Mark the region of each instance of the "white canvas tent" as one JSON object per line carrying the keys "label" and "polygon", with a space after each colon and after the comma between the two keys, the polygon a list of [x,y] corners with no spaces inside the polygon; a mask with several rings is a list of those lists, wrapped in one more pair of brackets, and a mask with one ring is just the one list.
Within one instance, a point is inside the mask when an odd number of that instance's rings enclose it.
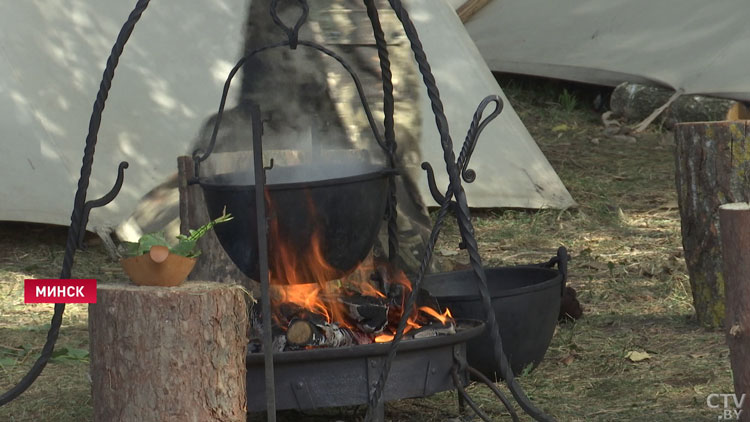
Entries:
{"label": "white canvas tent", "polygon": [[[0,142],[0,220],[8,220],[68,224],[93,100],[113,41],[133,4],[121,1],[45,0],[14,2],[7,0],[0,18],[0,125],[3,129]],[[186,154],[204,119],[215,112],[226,75],[240,53],[246,0],[176,0],[153,2],[137,26],[122,58],[105,109],[96,151],[89,200],[110,190],[119,161],[130,161],[122,191],[112,204],[92,212],[89,227],[120,222],[132,211],[138,199],[176,170],[176,156]],[[564,208],[573,205],[572,199],[508,103],[501,116],[486,129],[471,164],[480,177],[466,188],[472,206],[486,207]],[[487,93],[502,93],[447,1],[410,0],[406,2],[417,25],[440,86],[457,152],[475,107]],[[433,163],[438,171],[438,185],[447,186],[438,139],[425,97],[422,158]],[[424,181],[420,183],[426,203],[432,204]]]}
{"label": "white canvas tent", "polygon": [[[466,28],[492,70],[557,78],[613,86],[625,81],[653,83],[683,90],[687,94],[702,94],[750,101],[750,56],[748,51],[750,8],[745,0],[706,1],[702,0],[583,0],[561,1],[537,0],[491,0],[488,4],[466,22]],[[454,6],[464,1],[452,0]]]}

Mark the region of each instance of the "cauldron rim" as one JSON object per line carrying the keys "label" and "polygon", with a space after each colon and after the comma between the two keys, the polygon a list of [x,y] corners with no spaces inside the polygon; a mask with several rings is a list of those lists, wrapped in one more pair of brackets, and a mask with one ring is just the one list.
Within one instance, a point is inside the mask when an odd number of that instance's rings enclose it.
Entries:
{"label": "cauldron rim", "polygon": [[[348,176],[308,181],[303,181],[279,183],[267,183],[266,188],[271,191],[296,190],[335,186],[360,182],[398,174],[397,170],[386,167],[377,167],[377,170]],[[220,191],[241,191],[254,188],[255,184],[245,184],[217,183],[214,180],[222,176],[248,173],[245,171],[237,171],[235,172],[228,172],[210,176],[203,176],[198,178],[198,182],[201,186]]]}
{"label": "cauldron rim", "polygon": [[[473,270],[472,269],[462,270],[429,274],[425,276],[425,283],[424,287],[434,296],[442,300],[459,301],[476,301],[480,296],[478,288],[473,280],[474,274]],[[484,269],[488,279],[494,274],[502,271],[515,273],[532,270],[536,272],[549,274],[549,278],[540,278],[540,282],[535,283],[515,288],[496,291],[491,294],[492,299],[504,298],[528,294],[533,292],[545,290],[561,283],[562,279],[562,274],[558,271],[552,269],[531,265],[523,265],[521,266],[493,267],[485,267]],[[457,282],[466,283],[465,291],[460,294],[446,295],[442,295],[440,292],[430,288],[430,282],[443,277],[449,277]]]}

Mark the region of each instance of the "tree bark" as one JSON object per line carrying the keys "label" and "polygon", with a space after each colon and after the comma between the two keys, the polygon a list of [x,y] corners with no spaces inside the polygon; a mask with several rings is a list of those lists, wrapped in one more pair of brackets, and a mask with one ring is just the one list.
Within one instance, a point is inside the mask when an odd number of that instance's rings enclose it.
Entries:
{"label": "tree bark", "polygon": [[750,139],[747,134],[747,121],[732,122],[680,123],[675,127],[676,155],[676,183],[681,219],[681,226],[683,245],[697,318],[700,323],[709,327],[723,326],[725,311],[724,280],[723,276],[720,243],[718,232],[718,208],[723,203],[747,201],[750,184]]}
{"label": "tree bark", "polygon": [[246,421],[246,360],[248,315],[243,290],[237,286],[204,282],[187,282],[178,288],[144,287],[127,284],[99,284],[97,302],[89,306],[90,351],[94,421],[219,421],[223,422]]}
{"label": "tree bark", "polygon": [[[725,294],[727,299],[726,314],[726,337],[730,352],[730,360],[732,369],[735,392],[739,400],[744,392],[750,395],[750,362],[748,358],[750,354],[750,257],[747,253],[750,248],[750,203],[734,203],[721,206],[719,210],[723,259],[723,268],[725,276]],[[745,422],[750,421],[750,401],[744,399],[740,421]]]}

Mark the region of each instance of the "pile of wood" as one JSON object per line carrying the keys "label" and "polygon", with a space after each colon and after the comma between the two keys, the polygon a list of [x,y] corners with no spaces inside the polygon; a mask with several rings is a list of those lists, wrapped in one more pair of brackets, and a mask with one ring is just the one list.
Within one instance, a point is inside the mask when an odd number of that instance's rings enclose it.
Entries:
{"label": "pile of wood", "polygon": [[[325,310],[319,309],[313,311],[293,302],[274,302],[272,325],[274,334],[273,348],[276,352],[324,347],[346,347],[376,342],[376,338],[382,335],[381,339],[387,339],[394,333],[404,311],[403,304],[409,291],[400,284],[388,283],[380,276],[375,276],[374,280],[378,286],[369,285],[373,289],[365,289],[367,293],[357,290],[352,286],[344,286],[321,295],[321,300],[325,305]],[[428,308],[441,315],[436,300],[425,291],[420,291],[416,306],[410,312],[414,323],[407,326],[407,338],[419,338],[456,333],[454,321],[450,318],[444,325],[439,319],[422,310]],[[253,308],[251,317],[252,331],[250,346],[252,352],[262,352],[261,335],[263,325],[261,307],[257,305]],[[340,320],[334,320],[336,314]]]}

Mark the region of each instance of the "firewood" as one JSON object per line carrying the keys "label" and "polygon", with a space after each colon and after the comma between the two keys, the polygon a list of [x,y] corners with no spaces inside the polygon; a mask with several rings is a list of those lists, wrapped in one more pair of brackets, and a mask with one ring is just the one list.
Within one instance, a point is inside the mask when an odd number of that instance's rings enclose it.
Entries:
{"label": "firewood", "polygon": [[383,330],[388,321],[388,304],[385,299],[372,296],[365,296],[355,292],[349,291],[338,300],[346,305],[348,310],[348,315],[364,333],[378,333]]}
{"label": "firewood", "polygon": [[309,346],[316,347],[346,347],[361,344],[367,344],[372,343],[372,339],[364,333],[358,333],[347,328],[340,327],[334,323],[323,322],[319,323],[314,323],[308,320],[299,319],[291,322],[286,334],[287,349],[297,349]]}
{"label": "firewood", "polygon": [[294,345],[306,345],[311,344],[316,341],[315,337],[318,332],[310,322],[302,320],[297,320],[292,322],[291,322],[287,329],[286,336],[288,343]]}
{"label": "firewood", "polygon": [[659,86],[646,85],[637,83],[624,82],[613,90],[610,100],[610,107],[614,114],[631,123],[641,122],[648,118],[655,110],[669,102],[669,106],[664,111],[664,123],[667,128],[672,128],[675,124],[683,122],[698,122],[732,120],[742,120],[747,119],[750,113],[745,105],[735,100],[697,95],[674,95],[680,93],[671,89]]}

